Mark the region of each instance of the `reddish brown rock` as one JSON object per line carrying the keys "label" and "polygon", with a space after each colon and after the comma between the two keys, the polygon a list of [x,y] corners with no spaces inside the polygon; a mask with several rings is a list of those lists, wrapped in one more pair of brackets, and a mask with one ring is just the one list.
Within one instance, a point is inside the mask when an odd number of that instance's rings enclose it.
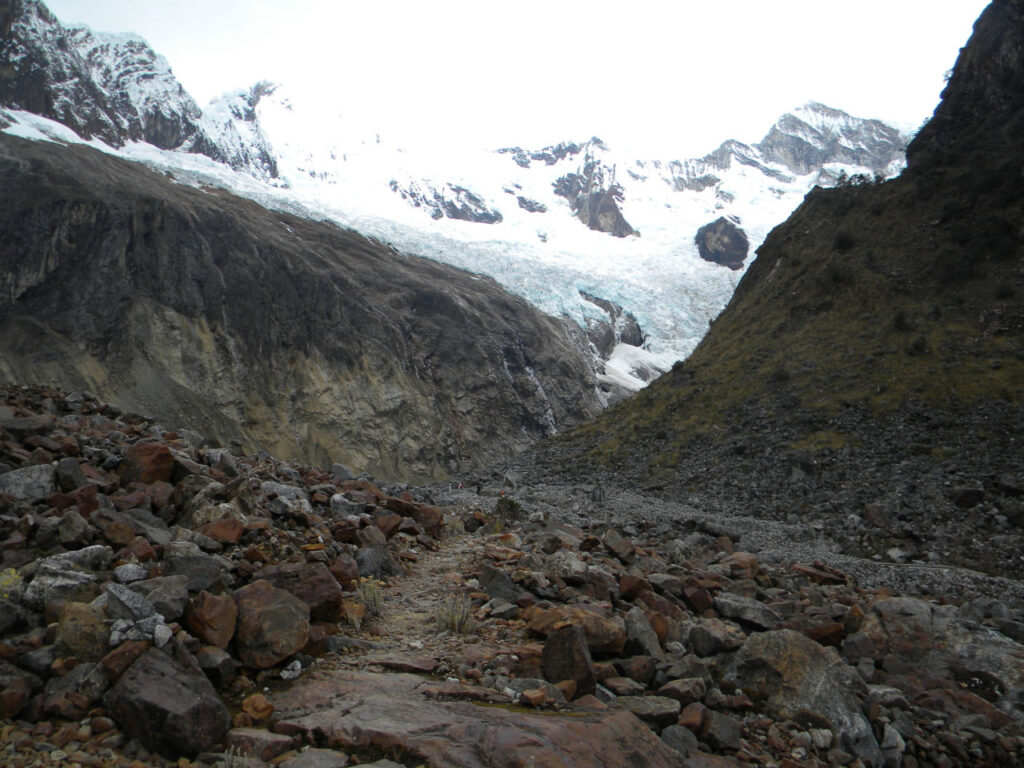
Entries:
{"label": "reddish brown rock", "polygon": [[111,680],[116,680],[146,651],[153,645],[150,641],[127,641],[111,651],[101,659],[100,663],[107,672]]}
{"label": "reddish brown rock", "polygon": [[330,565],[329,570],[334,578],[343,589],[350,590],[354,590],[359,581],[358,565],[354,558],[345,555],[341,555]]}
{"label": "reddish brown rock", "polygon": [[237,544],[241,539],[245,531],[245,524],[240,520],[232,518],[220,518],[204,525],[200,528],[200,532],[216,541],[225,544]]}
{"label": "reddish brown rock", "polygon": [[677,723],[687,728],[693,732],[699,734],[703,732],[705,725],[710,719],[710,710],[705,706],[697,701],[684,707],[680,713]]}
{"label": "reddish brown rock", "polygon": [[546,637],[556,629],[567,624],[578,624],[585,632],[589,648],[592,653],[615,655],[620,655],[627,640],[625,624],[620,617],[609,618],[581,607],[568,606],[550,609],[545,609],[538,606],[532,606],[523,611],[522,618],[525,622],[529,631]]}
{"label": "reddish brown rock", "polygon": [[343,677],[307,684],[273,697],[279,719],[273,730],[305,739],[319,738],[341,751],[394,752],[405,756],[411,764],[465,768],[510,768],[517,766],[592,768],[625,768],[632,765],[648,768],[679,768],[680,757],[630,712],[575,712],[569,717],[554,712],[536,713],[510,710],[503,707],[479,707],[470,702],[430,700],[418,692],[424,681],[415,675],[376,675],[352,671]]}
{"label": "reddish brown rock", "polygon": [[341,617],[343,594],[338,582],[325,565],[317,561],[307,563],[289,563],[265,567],[255,574],[253,578],[266,580],[274,586],[286,590],[304,602],[308,607],[311,621],[336,621]]}
{"label": "reddish brown rock", "polygon": [[234,635],[238,616],[238,607],[230,595],[213,595],[204,590],[191,600],[186,612],[186,625],[190,633],[206,644],[226,649]]}
{"label": "reddish brown rock", "polygon": [[622,574],[619,584],[619,590],[621,599],[631,601],[635,599],[643,592],[652,592],[652,586],[646,579],[629,573]]}
{"label": "reddish brown rock", "polygon": [[170,482],[174,466],[174,457],[166,445],[156,442],[138,442],[125,449],[124,460],[119,470],[123,485],[133,482],[151,484],[159,481]]}
{"label": "reddish brown rock", "polygon": [[392,538],[398,531],[399,527],[404,519],[401,515],[393,513],[381,515],[373,519],[372,524],[380,529],[387,539]]}
{"label": "reddish brown rock", "polygon": [[242,710],[247,714],[255,721],[260,721],[269,718],[275,709],[268,699],[262,693],[255,693],[245,698],[242,703]]}
{"label": "reddish brown rock", "polygon": [[289,592],[275,587],[265,580],[259,580],[234,592],[233,598],[238,608],[238,617],[235,640],[238,659],[246,666],[257,668],[271,667],[300,650],[306,643],[309,630],[309,607]]}
{"label": "reddish brown rock", "polygon": [[700,614],[712,608],[713,606],[713,597],[710,591],[704,587],[693,585],[684,586],[683,593],[684,599],[696,613]]}
{"label": "reddish brown rock", "polygon": [[683,707],[687,707],[691,704],[702,700],[707,692],[707,686],[702,678],[684,678],[668,682],[657,691],[659,695],[675,699],[680,702]]}
{"label": "reddish brown rock", "polygon": [[840,647],[846,634],[844,624],[836,622],[832,622],[803,628],[803,633],[808,637],[823,646]]}

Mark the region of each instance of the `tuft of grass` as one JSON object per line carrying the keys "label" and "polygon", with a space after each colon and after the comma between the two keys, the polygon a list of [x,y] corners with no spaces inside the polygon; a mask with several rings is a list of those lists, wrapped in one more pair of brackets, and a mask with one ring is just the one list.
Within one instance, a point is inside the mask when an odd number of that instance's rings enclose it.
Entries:
{"label": "tuft of grass", "polygon": [[358,599],[367,608],[367,614],[372,617],[379,617],[382,611],[383,599],[380,581],[371,577],[360,579],[357,589]]}
{"label": "tuft of grass", "polygon": [[460,595],[449,595],[442,598],[435,607],[434,618],[439,631],[446,630],[454,634],[468,634],[473,631],[474,625],[471,613],[472,609],[472,603],[468,597]]}

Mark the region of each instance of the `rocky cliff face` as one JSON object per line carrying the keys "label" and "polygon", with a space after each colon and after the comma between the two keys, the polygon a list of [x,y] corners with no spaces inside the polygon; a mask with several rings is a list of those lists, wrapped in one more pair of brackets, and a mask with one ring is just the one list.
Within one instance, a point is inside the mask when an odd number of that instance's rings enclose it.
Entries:
{"label": "rocky cliff face", "polygon": [[64,27],[39,0],[3,0],[0,4],[0,104],[34,113],[61,122],[85,138],[96,137],[116,148],[130,141],[142,141],[162,149],[180,149],[202,154],[263,178],[276,176],[276,162],[265,141],[258,136],[243,140],[233,122],[219,123],[209,120],[175,77],[167,61],[139,37],[98,33],[86,28]]}
{"label": "rocky cliff face", "polygon": [[1024,2],[994,2],[979,20],[934,117],[910,148],[908,170],[896,180],[813,190],[792,217],[768,236],[727,307],[693,355],[636,397],[609,410],[595,424],[548,448],[543,460],[571,467],[574,460],[600,461],[627,478],[698,503],[759,510],[763,516],[797,519],[837,534],[840,549],[898,561],[947,562],[1000,573],[1024,573],[1019,555],[1024,524],[1018,438],[1024,431],[1024,228],[1024,183],[1019,172],[1024,139]]}
{"label": "rocky cliff face", "polygon": [[508,295],[491,282],[433,262],[403,256],[351,232],[267,210],[224,193],[192,189],[143,168],[81,146],[61,146],[0,136],[0,375],[14,381],[51,381],[91,390],[130,409],[152,413],[170,424],[195,426],[222,439],[327,464],[335,460],[385,476],[436,477],[479,462],[504,460],[510,451],[596,413],[595,380],[585,359],[583,334]]}

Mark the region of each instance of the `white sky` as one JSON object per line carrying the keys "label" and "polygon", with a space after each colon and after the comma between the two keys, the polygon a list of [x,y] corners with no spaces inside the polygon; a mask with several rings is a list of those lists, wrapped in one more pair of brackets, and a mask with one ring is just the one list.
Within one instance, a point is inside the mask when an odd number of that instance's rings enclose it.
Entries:
{"label": "white sky", "polygon": [[779,115],[812,99],[857,115],[917,126],[934,111],[944,80],[987,0],[622,0],[515,0],[358,0],[45,0],[63,22],[82,22],[100,31],[139,33],[167,58],[178,77],[202,106],[219,93],[267,79],[317,91],[362,122],[379,123],[385,135],[419,134],[492,147],[515,144],[529,147],[598,135],[610,144],[640,148],[644,155],[683,157],[702,155],[729,137],[756,142]]}

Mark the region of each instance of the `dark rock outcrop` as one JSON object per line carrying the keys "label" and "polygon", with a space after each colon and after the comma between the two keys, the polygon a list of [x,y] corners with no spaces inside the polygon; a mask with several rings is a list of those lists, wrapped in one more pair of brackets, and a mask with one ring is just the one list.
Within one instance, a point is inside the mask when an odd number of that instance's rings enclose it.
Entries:
{"label": "dark rock outcrop", "polygon": [[632,346],[642,346],[645,338],[644,334],[635,316],[630,312],[626,312],[621,305],[601,298],[585,291],[580,290],[580,295],[586,300],[603,310],[607,316],[607,320],[587,318],[587,336],[603,359],[607,359],[611,354],[616,344],[621,342]]}
{"label": "dark rock outcrop", "polygon": [[446,183],[434,188],[428,180],[410,180],[403,184],[393,179],[390,183],[390,188],[414,207],[425,209],[434,220],[446,218],[478,223],[493,224],[501,222],[503,218],[499,210],[492,208],[478,195],[462,186]]}
{"label": "dark rock outcrop", "polygon": [[606,148],[599,139],[594,138],[586,144],[583,160],[577,170],[559,177],[553,184],[555,194],[567,200],[574,216],[590,229],[611,234],[617,237],[640,234],[625,220],[620,207],[624,200],[624,190],[615,180],[615,168],[601,164],[599,153]]}
{"label": "dark rock outcrop", "polygon": [[749,251],[749,241],[744,231],[733,222],[722,217],[699,228],[694,239],[701,259],[735,270],[741,269]]}
{"label": "dark rock outcrop", "polygon": [[250,202],[173,183],[161,175],[84,147],[31,142],[3,135],[0,139],[0,375],[23,381],[43,379],[97,392],[131,410],[148,412],[174,424],[328,465],[335,461],[388,476],[441,476],[471,462],[485,462],[594,414],[598,408],[590,366],[573,326],[542,314],[483,279],[428,261],[401,255],[353,233],[262,208]]}

